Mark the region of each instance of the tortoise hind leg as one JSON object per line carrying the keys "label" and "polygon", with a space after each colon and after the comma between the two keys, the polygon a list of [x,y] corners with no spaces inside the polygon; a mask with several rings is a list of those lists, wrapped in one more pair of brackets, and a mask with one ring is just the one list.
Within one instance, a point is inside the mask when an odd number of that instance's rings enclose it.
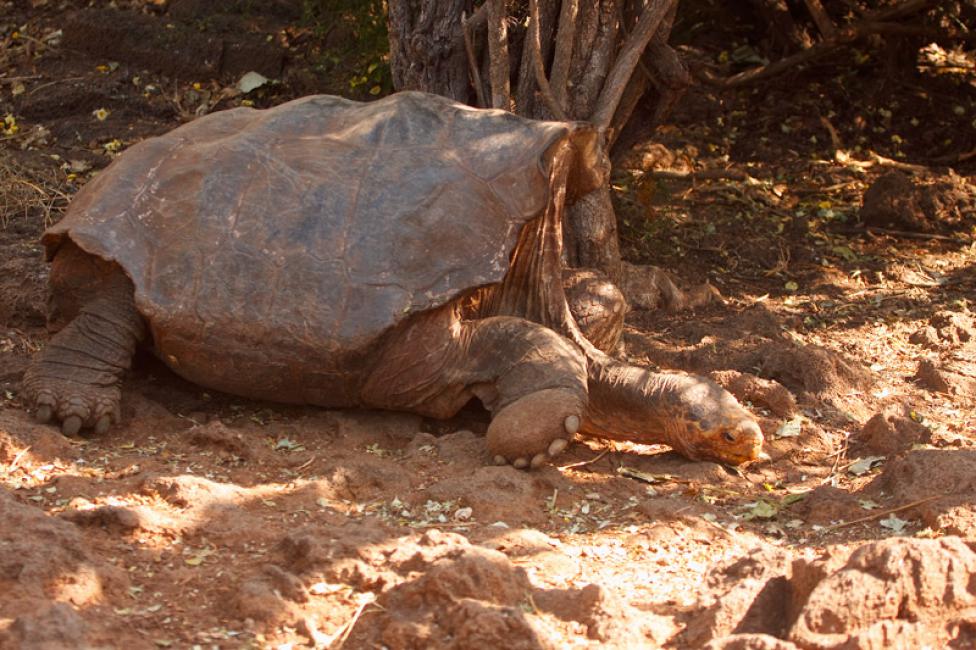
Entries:
{"label": "tortoise hind leg", "polygon": [[23,379],[24,392],[39,421],[59,420],[65,435],[74,435],[83,427],[93,427],[96,433],[103,433],[120,417],[121,377],[130,366],[136,345],[145,337],[145,326],[135,307],[132,282],[117,268],[93,289],[76,314],[64,328],[52,337],[48,344],[36,354]]}
{"label": "tortoise hind leg", "polygon": [[487,432],[487,444],[490,455],[497,462],[510,462],[518,468],[535,467],[564,450],[580,426],[587,404],[586,359],[577,347],[551,330],[535,323],[515,317],[497,317],[461,322],[448,308],[416,320],[392,339],[366,381],[362,393],[363,403],[376,407],[410,411],[437,418],[451,417],[473,397],[478,397],[493,416]]}

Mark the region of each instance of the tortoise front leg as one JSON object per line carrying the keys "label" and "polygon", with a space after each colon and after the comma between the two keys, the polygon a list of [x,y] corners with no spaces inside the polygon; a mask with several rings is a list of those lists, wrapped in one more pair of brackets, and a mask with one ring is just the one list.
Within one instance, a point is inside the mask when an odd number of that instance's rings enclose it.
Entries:
{"label": "tortoise front leg", "polygon": [[566,339],[545,327],[520,318],[498,317],[460,322],[449,308],[416,320],[392,339],[365,383],[362,393],[364,404],[376,407],[410,411],[433,417],[444,418],[453,416],[473,397],[478,397],[493,416],[487,432],[487,448],[496,463],[510,462],[517,468],[537,467],[564,450],[580,426],[587,405],[586,360],[581,351]]}
{"label": "tortoise front leg", "polygon": [[145,326],[135,307],[132,282],[119,270],[103,282],[80,309],[78,314],[38,352],[24,375],[23,388],[29,404],[33,405],[38,421],[47,422],[53,418],[60,421],[64,435],[74,435],[83,427],[92,427],[96,433],[103,433],[120,418],[121,377],[130,366],[136,345],[145,337]]}

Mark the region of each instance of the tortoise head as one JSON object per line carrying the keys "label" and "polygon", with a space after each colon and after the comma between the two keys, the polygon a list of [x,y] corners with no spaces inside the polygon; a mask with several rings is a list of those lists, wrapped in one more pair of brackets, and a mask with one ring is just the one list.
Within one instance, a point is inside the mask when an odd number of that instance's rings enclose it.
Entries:
{"label": "tortoise head", "polygon": [[670,440],[673,446],[693,460],[706,460],[735,465],[768,457],[762,450],[764,436],[755,418],[727,391],[712,381],[702,377],[688,376],[687,380],[680,383],[666,401],[670,407],[667,425]]}

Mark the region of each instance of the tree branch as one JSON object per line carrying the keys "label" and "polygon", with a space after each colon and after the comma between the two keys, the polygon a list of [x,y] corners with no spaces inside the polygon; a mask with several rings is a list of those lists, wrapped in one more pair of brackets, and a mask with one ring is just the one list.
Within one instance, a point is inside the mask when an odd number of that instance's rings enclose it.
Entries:
{"label": "tree branch", "polygon": [[478,107],[486,107],[487,103],[484,94],[483,86],[477,60],[474,49],[472,37],[472,33],[475,22],[474,18],[468,19],[462,11],[461,24],[464,44],[470,71],[471,81],[476,93]]}
{"label": "tree branch", "polygon": [[820,0],[804,0],[810,14],[824,38],[832,38],[836,31],[836,29]]}
{"label": "tree branch", "polygon": [[571,61],[574,47],[579,0],[563,0],[560,13],[556,41],[554,58],[551,70],[551,82],[554,100],[561,108],[566,109],[567,103],[568,81]]}
{"label": "tree branch", "polygon": [[641,55],[662,21],[677,0],[651,0],[642,13],[637,25],[625,41],[609,74],[599,97],[591,120],[598,128],[605,129],[609,126],[626,87],[636,68]]}
{"label": "tree branch", "polygon": [[532,51],[533,64],[536,80],[541,95],[547,107],[557,120],[568,120],[567,116],[553,96],[549,82],[546,76],[541,52],[539,11],[538,0],[530,0],[530,24],[528,37],[530,41],[529,45]]}
{"label": "tree branch", "polygon": [[504,0],[489,0],[485,3],[488,8],[488,29],[489,73],[492,98],[491,103],[492,107],[511,111],[510,72],[507,27],[507,12]]}
{"label": "tree branch", "polygon": [[872,33],[882,32],[887,21],[898,19],[929,8],[939,0],[907,0],[901,4],[865,16],[863,20],[853,25],[836,31],[833,37],[827,39],[807,49],[769,64],[747,70],[723,79],[706,76],[705,81],[720,86],[729,88],[739,86],[776,75],[790,68],[819,58],[842,46],[846,45]]}

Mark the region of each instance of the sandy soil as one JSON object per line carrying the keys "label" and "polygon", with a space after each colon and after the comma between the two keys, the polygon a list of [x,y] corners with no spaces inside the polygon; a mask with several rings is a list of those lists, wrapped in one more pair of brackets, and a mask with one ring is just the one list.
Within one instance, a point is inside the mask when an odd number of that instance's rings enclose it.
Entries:
{"label": "sandy soil", "polygon": [[[665,267],[687,286],[707,279],[725,299],[695,311],[635,310],[627,317],[626,354],[633,362],[710,374],[747,402],[762,422],[772,460],[739,470],[688,461],[663,448],[578,440],[556,466],[528,473],[489,464],[484,444],[485,413],[473,408],[447,423],[404,414],[283,407],[209,393],[182,380],[144,354],[125,383],[122,424],[100,438],[70,438],[31,420],[17,391],[25,365],[46,340],[46,270],[37,240],[78,188],[125,147],[201,114],[247,102],[266,106],[303,93],[341,90],[345,80],[308,73],[322,38],[300,30],[287,2],[270,3],[265,15],[228,12],[202,22],[193,2],[114,2],[132,14],[73,14],[84,2],[0,2],[0,24],[0,160],[0,648],[334,647],[363,648],[803,648],[972,647],[976,642],[976,382],[975,159],[958,157],[976,148],[976,79],[972,65],[953,75],[912,74],[909,83],[891,79],[877,56],[779,80],[759,92],[692,92],[668,124],[618,155],[614,184],[629,259]],[[185,32],[197,35],[186,52],[148,59],[144,46]],[[244,96],[232,88],[250,68],[283,81]],[[247,55],[207,59],[213,48]]]}

